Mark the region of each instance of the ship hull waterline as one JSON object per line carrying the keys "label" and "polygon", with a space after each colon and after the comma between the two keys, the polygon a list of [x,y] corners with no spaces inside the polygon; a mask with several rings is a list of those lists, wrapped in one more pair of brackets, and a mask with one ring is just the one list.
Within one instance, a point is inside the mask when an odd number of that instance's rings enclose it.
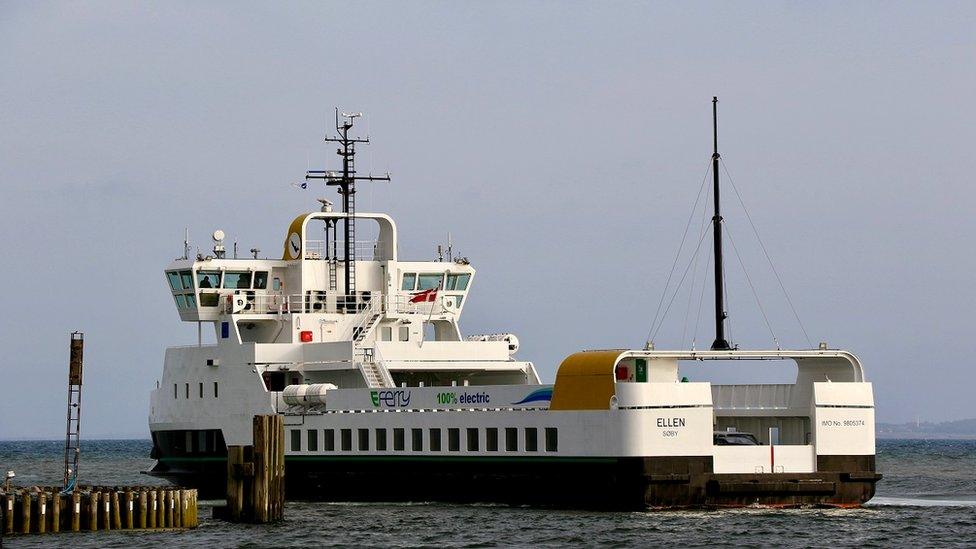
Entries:
{"label": "ship hull waterline", "polygon": [[[874,471],[874,456],[821,456],[820,461],[824,466],[841,465],[847,470],[795,473],[713,474],[711,457],[608,458],[473,458],[449,456],[402,457],[398,456],[286,456],[286,499],[299,501],[416,502],[496,503],[598,509],[668,509],[760,506],[765,507],[859,507],[873,497],[880,475]],[[185,487],[197,488],[203,498],[222,499],[226,492],[226,459],[218,456],[189,458],[161,456],[154,468],[146,473]]]}

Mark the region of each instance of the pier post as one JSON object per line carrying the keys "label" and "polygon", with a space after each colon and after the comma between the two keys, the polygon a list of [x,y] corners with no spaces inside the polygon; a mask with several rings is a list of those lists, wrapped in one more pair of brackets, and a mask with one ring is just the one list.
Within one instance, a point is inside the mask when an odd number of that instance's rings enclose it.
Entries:
{"label": "pier post", "polygon": [[255,523],[268,523],[268,460],[269,456],[268,441],[268,425],[267,416],[254,416],[253,422],[254,468],[253,508]]}
{"label": "pier post", "polygon": [[112,519],[111,524],[112,529],[121,529],[122,525],[120,510],[119,492],[117,490],[113,490],[111,494],[111,515]]}
{"label": "pier post", "polygon": [[174,526],[179,527],[183,527],[183,495],[184,491],[182,489],[174,490],[174,519],[175,523]]}
{"label": "pier post", "polygon": [[154,507],[156,514],[156,528],[165,528],[165,490],[157,490],[154,493],[156,497]]}
{"label": "pier post", "polygon": [[51,523],[50,531],[53,533],[60,533],[60,514],[63,498],[56,490],[51,493],[50,507]]}
{"label": "pier post", "polygon": [[147,508],[148,504],[147,493],[145,490],[140,490],[138,497],[139,503],[138,522],[139,528],[144,529],[147,527]]}
{"label": "pier post", "polygon": [[150,490],[146,492],[147,500],[147,518],[148,528],[156,528],[157,506],[156,490]]}
{"label": "pier post", "polygon": [[21,533],[26,534],[30,533],[31,517],[31,495],[28,489],[22,490],[21,503]]}
{"label": "pier post", "polygon": [[5,508],[3,530],[3,534],[13,534],[14,530],[14,506],[15,498],[14,494],[11,493],[4,496],[3,504]]}
{"label": "pier post", "polygon": [[125,513],[124,529],[134,529],[134,492],[128,489],[125,493],[125,497],[124,504],[125,508],[124,515]]}
{"label": "pier post", "polygon": [[244,458],[244,446],[228,446],[227,489],[226,500],[227,498],[228,518],[233,522],[239,522],[242,518],[244,494],[243,488],[244,482],[243,474]]}
{"label": "pier post", "polygon": [[89,494],[89,503],[88,507],[89,519],[88,525],[90,531],[98,531],[98,510],[100,498],[100,494],[94,491]]}
{"label": "pier post", "polygon": [[70,529],[72,532],[76,532],[80,531],[81,525],[81,493],[76,491],[71,494],[69,514],[70,516]]}
{"label": "pier post", "polygon": [[37,514],[36,529],[37,533],[46,533],[47,509],[47,495],[44,491],[37,494]]}
{"label": "pier post", "polygon": [[191,527],[198,527],[198,509],[197,505],[198,499],[198,492],[195,488],[192,492],[191,501]]}

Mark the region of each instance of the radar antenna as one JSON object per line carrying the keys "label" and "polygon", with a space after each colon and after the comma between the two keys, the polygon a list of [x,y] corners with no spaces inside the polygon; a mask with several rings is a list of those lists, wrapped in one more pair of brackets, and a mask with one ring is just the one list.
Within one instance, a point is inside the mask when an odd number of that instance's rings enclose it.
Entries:
{"label": "radar antenna", "polygon": [[337,137],[327,136],[324,141],[341,144],[336,153],[342,158],[342,171],[308,170],[304,179],[322,179],[330,186],[337,186],[342,199],[342,211],[347,215],[344,219],[344,251],[343,256],[345,293],[349,299],[347,306],[355,307],[355,282],[356,249],[355,238],[355,181],[390,181],[390,174],[379,176],[368,175],[364,176],[356,175],[354,160],[355,154],[355,144],[360,143],[369,143],[369,137],[359,138],[349,136],[349,130],[353,127],[355,119],[363,116],[363,112],[349,113],[343,112],[341,125],[339,109],[335,108],[335,118]]}

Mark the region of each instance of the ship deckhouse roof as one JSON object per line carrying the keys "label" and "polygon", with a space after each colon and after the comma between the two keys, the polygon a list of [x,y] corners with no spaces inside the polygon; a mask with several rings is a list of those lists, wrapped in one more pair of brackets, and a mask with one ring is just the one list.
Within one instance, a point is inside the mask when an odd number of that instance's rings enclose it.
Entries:
{"label": "ship deckhouse roof", "polygon": [[[308,227],[311,221],[320,220],[329,227],[340,221],[344,223],[349,214],[342,212],[311,212],[298,215],[290,224],[284,242],[282,260],[317,259],[325,256],[324,251],[325,241],[321,240],[309,239]],[[379,213],[355,213],[354,218],[361,220],[371,220],[377,222],[379,233],[375,242],[370,242],[372,249],[372,259],[379,261],[397,261],[397,228],[391,216]]]}

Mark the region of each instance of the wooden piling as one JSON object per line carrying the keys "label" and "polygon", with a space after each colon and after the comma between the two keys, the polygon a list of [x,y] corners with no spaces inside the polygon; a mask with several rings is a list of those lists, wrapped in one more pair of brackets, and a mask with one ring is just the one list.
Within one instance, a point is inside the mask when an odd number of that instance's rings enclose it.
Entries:
{"label": "wooden piling", "polygon": [[122,527],[126,529],[134,529],[134,491],[128,490],[124,492],[123,513],[124,519]]}
{"label": "wooden piling", "polygon": [[184,495],[184,490],[174,490],[175,505],[174,503],[174,519],[177,527],[183,527],[184,525],[183,513],[184,509],[183,501]]}
{"label": "wooden piling", "polygon": [[14,511],[15,495],[11,493],[4,496],[2,504],[3,503],[5,510],[4,515],[3,534],[13,534],[14,530]]}
{"label": "wooden piling", "polygon": [[50,502],[50,514],[51,518],[49,531],[53,533],[59,533],[61,528],[61,514],[60,516],[63,498],[57,490],[52,492]]}
{"label": "wooden piling", "polygon": [[155,490],[149,490],[146,492],[147,500],[147,528],[156,528],[157,506],[158,505]]}
{"label": "wooden piling", "polygon": [[99,527],[98,516],[98,510],[100,499],[100,493],[92,491],[89,496],[88,515],[88,526],[90,531],[97,531]]}
{"label": "wooden piling", "polygon": [[165,519],[165,490],[155,490],[156,504],[156,528],[166,528]]}
{"label": "wooden piling", "polygon": [[268,427],[267,416],[254,416],[253,421],[254,471],[254,488],[252,497],[255,523],[268,523],[268,501],[267,497],[268,469],[268,442],[267,435]]}
{"label": "wooden piling", "polygon": [[72,532],[76,532],[80,531],[81,525],[81,493],[76,491],[71,494],[71,501],[69,513],[70,515],[70,529]]}
{"label": "wooden piling", "polygon": [[111,508],[110,493],[106,491],[107,492],[102,493],[100,504],[101,502],[100,512],[101,524],[101,528],[107,531],[112,529],[111,518]]}
{"label": "wooden piling", "polygon": [[117,530],[122,528],[121,513],[120,507],[119,492],[114,490],[111,492],[111,528]]}
{"label": "wooden piling", "polygon": [[239,522],[242,518],[244,499],[244,446],[228,446],[227,489],[226,497],[228,510],[228,518],[234,522]]}
{"label": "wooden piling", "polygon": [[37,501],[36,505],[37,509],[36,516],[36,533],[45,533],[47,524],[47,494],[43,492],[37,493]]}
{"label": "wooden piling", "polygon": [[22,491],[21,508],[21,533],[25,534],[30,533],[31,519],[31,495],[29,490],[25,489]]}
{"label": "wooden piling", "polygon": [[139,528],[144,529],[147,527],[147,507],[148,503],[147,492],[144,490],[140,490],[138,497],[138,524]]}
{"label": "wooden piling", "polygon": [[167,490],[166,493],[167,517],[167,527],[171,528],[175,526],[174,494],[174,490]]}

